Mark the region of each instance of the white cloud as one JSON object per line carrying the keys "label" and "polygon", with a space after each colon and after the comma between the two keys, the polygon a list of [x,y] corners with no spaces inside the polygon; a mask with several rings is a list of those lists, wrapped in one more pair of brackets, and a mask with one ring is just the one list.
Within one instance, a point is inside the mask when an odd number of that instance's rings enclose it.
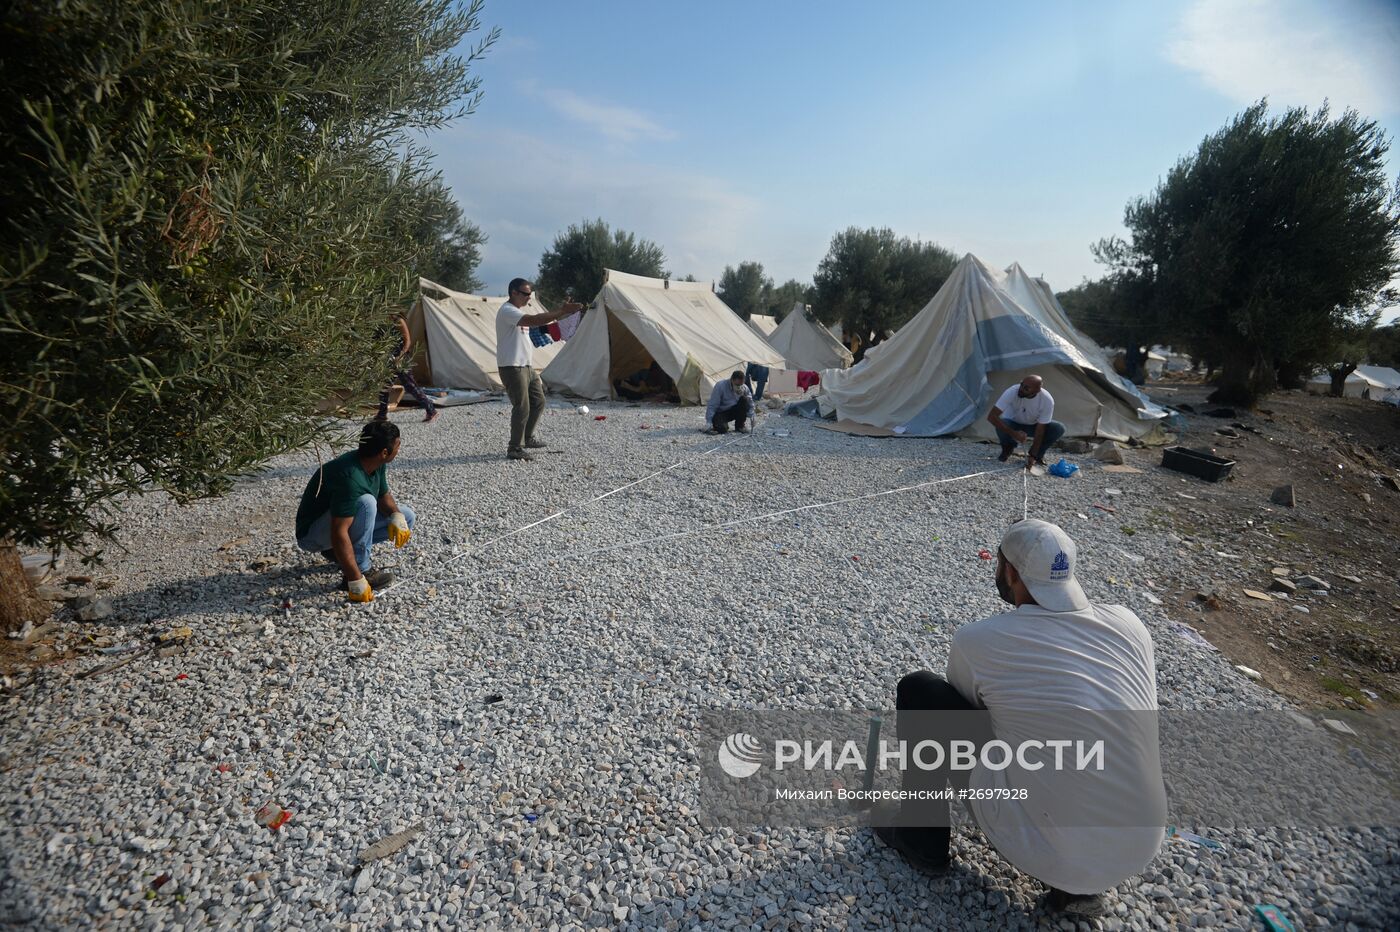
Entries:
{"label": "white cloud", "polygon": [[763,215],[758,203],[719,178],[618,157],[616,153],[565,145],[529,134],[492,130],[478,124],[447,131],[438,143],[439,165],[469,218],[488,235],[479,276],[489,289],[500,289],[512,276],[533,275],[541,254],[567,226],[600,217],[612,225],[657,243],[665,251],[669,271],[678,276],[693,274],[705,281],[717,276],[722,267],[744,257]]}
{"label": "white cloud", "polygon": [[589,99],[565,89],[541,89],[527,88],[528,92],[539,98],[565,118],[588,127],[614,142],[629,143],[641,140],[665,141],[676,138],[676,133],[658,123],[642,112],[625,106]]}
{"label": "white cloud", "polygon": [[1272,104],[1318,106],[1326,97],[1336,110],[1350,106],[1369,118],[1400,112],[1400,6],[1377,0],[1194,0],[1167,47],[1167,57],[1176,64],[1200,75],[1209,86],[1238,102],[1251,102],[1267,95]]}

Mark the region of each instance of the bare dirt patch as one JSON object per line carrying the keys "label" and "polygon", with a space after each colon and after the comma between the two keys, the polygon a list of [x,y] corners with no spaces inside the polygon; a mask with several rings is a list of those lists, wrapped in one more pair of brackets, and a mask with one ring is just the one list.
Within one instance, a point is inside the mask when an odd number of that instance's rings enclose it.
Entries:
{"label": "bare dirt patch", "polygon": [[[1400,648],[1400,408],[1372,401],[1312,396],[1301,392],[1280,392],[1265,399],[1258,410],[1221,417],[1206,414],[1220,407],[1205,402],[1209,386],[1171,380],[1148,386],[1157,401],[1190,407],[1180,444],[1236,460],[1230,479],[1214,484],[1188,478],[1166,483],[1156,516],[1182,540],[1199,578],[1180,580],[1167,604],[1172,617],[1195,626],[1233,661],[1263,673],[1263,682],[1289,698],[1309,705],[1380,707],[1400,703],[1396,674]],[[1281,597],[1270,590],[1279,572],[1288,580],[1311,574],[1331,585],[1324,594],[1303,590]],[[1270,501],[1272,491],[1292,484],[1297,505],[1290,507]],[[1245,589],[1271,596],[1267,601],[1245,594]]]}

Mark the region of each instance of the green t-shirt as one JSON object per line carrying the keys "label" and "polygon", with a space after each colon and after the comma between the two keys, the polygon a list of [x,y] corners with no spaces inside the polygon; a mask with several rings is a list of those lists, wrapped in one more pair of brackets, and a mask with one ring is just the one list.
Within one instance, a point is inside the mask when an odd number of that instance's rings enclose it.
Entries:
{"label": "green t-shirt", "polygon": [[368,475],[361,466],[357,451],[351,450],[332,460],[313,473],[303,493],[296,517],[296,537],[303,537],[313,523],[329,510],[333,517],[353,517],[357,510],[359,497],[368,493],[377,500],[388,493],[387,470],[384,466]]}

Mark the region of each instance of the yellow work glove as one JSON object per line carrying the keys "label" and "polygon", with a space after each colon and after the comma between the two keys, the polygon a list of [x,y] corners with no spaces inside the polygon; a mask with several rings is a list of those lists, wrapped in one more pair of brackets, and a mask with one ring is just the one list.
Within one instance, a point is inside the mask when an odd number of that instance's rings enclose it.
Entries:
{"label": "yellow work glove", "polygon": [[401,548],[409,542],[411,533],[403,513],[397,511],[391,514],[388,524],[388,535],[396,548]]}
{"label": "yellow work glove", "polygon": [[349,581],[347,585],[348,591],[348,601],[355,603],[367,603],[373,601],[375,595],[366,578],[362,577],[358,579]]}

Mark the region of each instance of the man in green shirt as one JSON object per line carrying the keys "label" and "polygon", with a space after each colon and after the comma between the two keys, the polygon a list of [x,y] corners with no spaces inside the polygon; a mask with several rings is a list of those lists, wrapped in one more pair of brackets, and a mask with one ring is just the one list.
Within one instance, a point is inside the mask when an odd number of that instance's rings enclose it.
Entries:
{"label": "man in green shirt", "polygon": [[358,449],[335,458],[313,473],[302,495],[296,518],[296,542],[302,550],[321,553],[339,565],[345,578],[342,586],[351,602],[371,602],[374,597],[374,589],[387,587],[394,579],[386,570],[371,571],[371,544],[391,540],[398,549],[409,541],[415,517],[411,507],[397,503],[388,489],[387,464],[396,458],[401,444],[399,428],[391,421],[374,421],[362,429]]}

